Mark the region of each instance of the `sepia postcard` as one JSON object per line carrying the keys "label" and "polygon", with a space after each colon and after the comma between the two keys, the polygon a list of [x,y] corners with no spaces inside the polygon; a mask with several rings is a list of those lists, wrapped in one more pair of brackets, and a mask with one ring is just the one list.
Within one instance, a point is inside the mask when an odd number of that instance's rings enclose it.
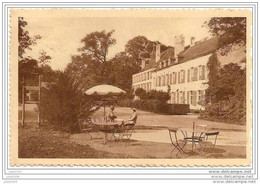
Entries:
{"label": "sepia postcard", "polygon": [[162,9],[108,9],[104,10],[80,9],[10,9],[10,125],[10,165],[15,166],[120,166],[131,167],[188,166],[247,166],[251,164],[251,154],[252,106],[250,97],[252,86],[250,77],[252,68],[251,50],[252,46],[251,36],[252,14],[249,10],[219,9],[200,10],[196,9]]}

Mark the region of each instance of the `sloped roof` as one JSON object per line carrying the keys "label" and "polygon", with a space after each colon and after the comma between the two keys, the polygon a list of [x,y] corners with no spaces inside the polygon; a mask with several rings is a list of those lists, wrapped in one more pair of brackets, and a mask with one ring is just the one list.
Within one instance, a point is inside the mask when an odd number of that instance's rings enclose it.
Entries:
{"label": "sloped roof", "polygon": [[[178,54],[178,63],[172,63],[168,66],[167,67],[163,67],[162,69],[181,63],[194,59],[207,55],[213,52],[218,49],[218,37],[214,37],[214,38],[209,39],[202,42],[198,43],[191,47],[192,46],[186,46],[184,50]],[[151,54],[152,56],[149,61],[149,62],[140,72],[154,68],[157,68],[159,71],[158,67],[160,62],[169,59],[174,59],[174,53],[175,49],[172,47],[161,53],[161,57],[159,61],[157,62],[155,62],[155,53]]]}
{"label": "sloped roof", "polygon": [[178,54],[180,62],[183,62],[203,56],[211,53],[218,49],[218,37],[215,37],[208,40],[206,40],[191,47],[186,50],[183,51]]}
{"label": "sloped roof", "polygon": [[149,59],[149,63],[140,71],[150,70],[148,69],[156,68],[158,67],[160,62],[170,58],[170,59],[174,59],[174,48],[172,47],[168,49],[161,53],[161,56],[159,61],[157,62],[155,62],[155,54],[152,54],[152,57]]}

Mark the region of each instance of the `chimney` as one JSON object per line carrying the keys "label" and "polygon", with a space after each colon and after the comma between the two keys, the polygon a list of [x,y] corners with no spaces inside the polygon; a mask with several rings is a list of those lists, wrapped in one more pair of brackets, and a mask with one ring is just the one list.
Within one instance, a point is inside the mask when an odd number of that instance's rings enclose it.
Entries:
{"label": "chimney", "polygon": [[158,62],[160,59],[160,44],[157,44],[156,47],[156,55],[155,62]]}
{"label": "chimney", "polygon": [[182,34],[179,36],[175,36],[174,39],[174,49],[175,47],[174,57],[176,58],[179,53],[184,50],[185,40],[185,39]]}
{"label": "chimney", "polygon": [[146,64],[146,60],[144,59],[142,59],[141,68],[141,69],[145,69],[144,68]]}
{"label": "chimney", "polygon": [[195,45],[195,37],[191,37],[190,44],[191,47]]}

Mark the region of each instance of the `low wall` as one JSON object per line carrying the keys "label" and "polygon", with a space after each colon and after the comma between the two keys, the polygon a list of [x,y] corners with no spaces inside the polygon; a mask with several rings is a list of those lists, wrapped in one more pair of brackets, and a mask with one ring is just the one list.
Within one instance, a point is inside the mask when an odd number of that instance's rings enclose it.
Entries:
{"label": "low wall", "polygon": [[174,115],[184,115],[190,112],[190,105],[188,104],[168,104],[168,113]]}

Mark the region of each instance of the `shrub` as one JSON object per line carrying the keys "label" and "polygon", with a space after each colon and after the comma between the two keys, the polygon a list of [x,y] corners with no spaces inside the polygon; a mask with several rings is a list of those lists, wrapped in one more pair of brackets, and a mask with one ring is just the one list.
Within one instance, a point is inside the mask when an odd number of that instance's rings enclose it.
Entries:
{"label": "shrub", "polygon": [[143,89],[141,88],[137,88],[135,92],[135,95],[139,97],[142,100],[159,100],[165,102],[167,102],[170,98],[170,96],[168,92],[159,91],[155,90],[152,90],[147,92]]}
{"label": "shrub", "polygon": [[132,107],[133,107],[143,110],[150,111],[150,112],[166,114],[168,113],[168,104],[163,102],[159,100],[135,100],[134,102],[133,100]]}
{"label": "shrub", "polygon": [[66,72],[57,72],[56,77],[57,81],[48,84],[47,87],[42,89],[41,100],[38,107],[41,115],[41,119],[42,125],[51,125],[54,129],[63,131],[72,132],[76,132],[79,130],[78,121],[79,118],[86,118],[90,116],[93,112],[92,108],[94,107],[95,103],[95,98],[87,96],[79,87],[78,83],[68,76]]}
{"label": "shrub", "polygon": [[[208,84],[209,86],[206,92],[206,100],[205,111],[201,112],[201,118],[210,120],[221,121],[238,124],[246,124],[246,68],[241,68],[238,64],[230,63],[225,65],[221,68],[215,70],[216,73],[210,72],[210,76]],[[210,64],[214,67],[213,59]]]}
{"label": "shrub", "polygon": [[159,91],[155,90],[151,90],[150,92],[147,92],[147,94],[145,98],[148,100],[159,100],[164,102],[168,102],[166,101],[170,100],[170,96],[168,92]]}
{"label": "shrub", "polygon": [[132,107],[132,100],[130,99],[123,99],[118,101],[118,105],[122,107]]}
{"label": "shrub", "polygon": [[137,96],[141,99],[145,99],[146,97],[146,91],[142,88],[137,88],[135,92],[136,97]]}

